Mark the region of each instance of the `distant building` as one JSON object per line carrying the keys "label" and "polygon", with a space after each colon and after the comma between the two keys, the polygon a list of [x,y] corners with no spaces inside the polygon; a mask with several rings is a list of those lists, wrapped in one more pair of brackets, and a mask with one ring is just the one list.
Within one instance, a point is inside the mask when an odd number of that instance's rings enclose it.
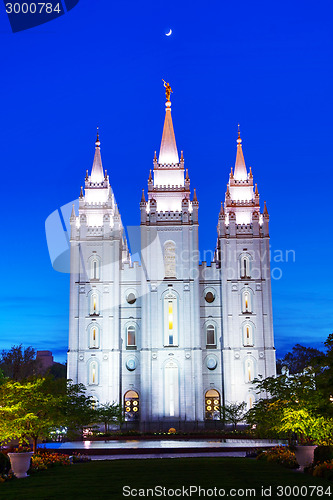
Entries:
{"label": "distant building", "polygon": [[38,363],[41,371],[45,372],[46,371],[53,366],[54,362],[53,356],[51,351],[37,351],[36,356],[36,360]]}
{"label": "distant building", "polygon": [[[145,426],[160,422],[202,422],[219,419],[221,404],[246,401],[249,409],[257,397],[251,381],[258,376],[267,377],[275,374],[275,353],[273,335],[269,246],[269,215],[266,207],[261,211],[257,186],[253,181],[252,171],[247,169],[242,150],[242,141],[238,132],[236,163],[230,173],[224,202],[217,217],[217,242],[214,260],[210,266],[199,262],[198,221],[199,205],[195,189],[191,197],[189,173],[184,166],[183,152],[179,159],[171,115],[171,101],[167,99],[164,126],[159,156],[155,156],[148,180],[148,200],[143,191],[140,204],[141,220],[141,263],[132,262],[121,218],[107,172],[103,169],[98,135],[91,175],[86,174],[85,189],[81,191],[78,216],[73,209],[70,220],[71,235],[70,321],[68,360],[68,378],[87,387],[87,392],[101,403],[117,401],[123,405],[126,419],[139,422]],[[124,164],[116,167],[124,169],[124,184],[136,159],[124,154]],[[209,175],[212,182],[219,182],[215,169],[209,172],[206,165],[201,175]]]}

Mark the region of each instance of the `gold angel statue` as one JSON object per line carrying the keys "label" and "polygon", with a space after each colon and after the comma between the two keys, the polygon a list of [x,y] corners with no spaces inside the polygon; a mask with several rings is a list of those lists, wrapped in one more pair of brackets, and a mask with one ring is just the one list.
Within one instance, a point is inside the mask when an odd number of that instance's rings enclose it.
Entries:
{"label": "gold angel statue", "polygon": [[162,79],[163,83],[164,81],[164,86],[166,89],[166,97],[167,101],[170,101],[170,96],[172,92],[173,94],[173,92],[169,83],[168,83],[164,80]]}

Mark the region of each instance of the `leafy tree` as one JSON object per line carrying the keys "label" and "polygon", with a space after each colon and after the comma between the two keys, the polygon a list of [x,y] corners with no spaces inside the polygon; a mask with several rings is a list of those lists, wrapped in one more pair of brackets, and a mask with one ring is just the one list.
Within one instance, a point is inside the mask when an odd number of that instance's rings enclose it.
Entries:
{"label": "leafy tree", "polygon": [[229,422],[233,424],[234,431],[237,427],[237,424],[243,421],[244,421],[246,406],[247,406],[245,402],[240,403],[234,402],[236,403],[229,403],[225,405],[222,409],[222,412],[224,416],[225,422]]}
{"label": "leafy tree", "polygon": [[31,347],[23,348],[21,344],[16,346],[12,346],[10,350],[1,350],[0,366],[5,376],[9,377],[15,381],[20,381],[35,375],[37,373],[39,364],[35,359],[36,351]]}
{"label": "leafy tree", "polygon": [[278,360],[277,363],[278,368],[285,366],[288,368],[290,374],[294,374],[301,373],[310,366],[317,365],[319,357],[323,356],[323,352],[317,349],[309,347],[305,347],[299,344],[297,344],[292,348],[292,352],[287,353],[282,360]]}
{"label": "leafy tree", "polygon": [[61,410],[63,417],[63,423],[62,425],[67,427],[71,430],[78,430],[82,434],[84,427],[88,426],[96,422],[96,414],[93,405],[94,401],[91,396],[86,396],[86,387],[82,384],[72,384],[71,381],[67,381],[66,390],[61,405]]}
{"label": "leafy tree", "polygon": [[116,424],[118,425],[122,423],[123,419],[123,414],[121,405],[114,403],[105,403],[95,410],[95,419],[94,417],[95,422],[104,424],[104,430],[106,435],[109,430],[109,426],[112,424]]}
{"label": "leafy tree", "polygon": [[38,438],[48,436],[50,432],[60,421],[59,402],[59,396],[54,396],[47,392],[45,385],[45,379],[38,379],[31,382],[16,382],[9,380],[0,386],[0,441],[7,442],[14,439],[18,439],[20,443],[29,443],[32,439],[33,445],[33,451],[36,451]]}

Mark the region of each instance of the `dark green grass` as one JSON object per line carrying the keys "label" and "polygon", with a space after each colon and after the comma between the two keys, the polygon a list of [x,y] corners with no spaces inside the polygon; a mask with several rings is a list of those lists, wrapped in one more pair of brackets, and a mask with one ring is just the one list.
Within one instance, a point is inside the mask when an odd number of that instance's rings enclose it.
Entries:
{"label": "dark green grass", "polygon": [[[333,483],[286,469],[278,465],[244,458],[179,458],[175,459],[154,459],[99,461],[63,467],[55,467],[46,471],[37,473],[26,479],[9,481],[0,485],[0,498],[8,500],[31,499],[39,499],[48,500],[115,499],[136,498],[123,495],[123,488],[126,484],[132,488],[153,488],[157,486],[164,486],[168,488],[178,488],[185,486],[195,485],[204,488],[224,488],[227,494],[229,489],[250,488],[256,488],[256,495],[237,495],[232,498],[315,498],[329,499],[331,495],[325,494],[321,495],[314,492],[311,497],[302,495],[288,495],[277,496],[277,486],[310,485],[323,486],[325,492],[329,486],[333,498]],[[268,497],[261,496],[261,487],[267,488],[272,486],[272,495]],[[137,498],[171,498],[171,496],[140,496],[138,491]],[[200,498],[222,498],[217,496],[211,497],[201,495]],[[187,498],[199,498],[198,494]]]}

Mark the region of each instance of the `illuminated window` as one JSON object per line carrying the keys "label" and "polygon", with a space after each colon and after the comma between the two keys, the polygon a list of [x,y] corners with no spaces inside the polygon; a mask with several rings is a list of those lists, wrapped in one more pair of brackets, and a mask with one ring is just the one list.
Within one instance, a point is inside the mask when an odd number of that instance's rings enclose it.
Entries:
{"label": "illuminated window", "polygon": [[178,309],[177,298],[172,292],[168,292],[164,299],[164,345],[169,346],[173,346],[178,345]]}
{"label": "illuminated window", "polygon": [[214,325],[211,325],[211,324],[207,326],[206,331],[206,341],[207,347],[216,347],[216,342],[215,329]]}
{"label": "illuminated window", "polygon": [[136,330],[135,326],[131,326],[133,325],[127,327],[127,348],[136,348]]}
{"label": "illuminated window", "polygon": [[99,348],[99,343],[100,337],[99,326],[96,324],[94,324],[90,326],[89,333],[89,348]]}
{"label": "illuminated window", "polygon": [[255,401],[255,396],[253,394],[249,394],[247,400],[247,409],[249,410],[253,408]]}
{"label": "illuminated window", "polygon": [[99,404],[99,401],[98,400],[94,395],[91,400],[91,406],[93,410],[97,409]]}
{"label": "illuminated window", "polygon": [[97,292],[94,292],[90,294],[90,315],[99,315],[99,296]]}
{"label": "illuminated window", "polygon": [[94,360],[89,362],[89,371],[88,384],[91,385],[98,385],[99,381],[99,369],[98,362]]}
{"label": "illuminated window", "polygon": [[252,382],[255,377],[254,368],[254,363],[252,359],[249,358],[245,360],[245,382],[248,383]]}
{"label": "illuminated window", "polygon": [[245,323],[247,324],[243,325],[243,345],[246,346],[252,346],[254,345],[253,336],[253,328],[251,324]]}
{"label": "illuminated window", "polygon": [[164,267],[165,277],[170,277],[175,278],[176,276],[176,247],[175,243],[171,241],[167,241],[164,246]]}
{"label": "illuminated window", "polygon": [[217,390],[212,389],[208,391],[207,391],[205,395],[205,419],[208,420],[220,420],[221,415],[220,412],[220,396]]}
{"label": "illuminated window", "polygon": [[244,291],[242,294],[242,309],[243,313],[248,313],[252,312],[252,308],[251,293],[248,291]]}
{"label": "illuminated window", "polygon": [[137,392],[132,390],[125,392],[124,399],[124,408],[125,420],[128,421],[138,420],[139,418],[139,396]]}

